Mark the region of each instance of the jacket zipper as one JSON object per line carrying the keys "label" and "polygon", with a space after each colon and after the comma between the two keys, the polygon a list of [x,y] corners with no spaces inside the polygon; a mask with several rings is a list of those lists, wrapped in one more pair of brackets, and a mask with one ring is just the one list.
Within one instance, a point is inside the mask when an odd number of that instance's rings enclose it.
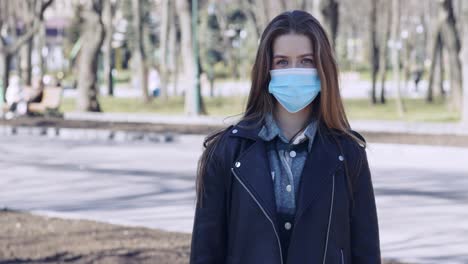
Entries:
{"label": "jacket zipper", "polygon": [[344,258],[343,249],[339,249],[341,250],[341,261],[342,259],[341,264],[344,264],[345,263]]}
{"label": "jacket zipper", "polygon": [[272,220],[268,215],[265,210],[251,192],[246,186],[240,179],[232,167],[231,170],[233,173],[235,177],[241,184],[244,188],[249,194],[260,208],[261,209],[263,213],[270,222],[271,223],[276,236],[279,248],[280,256],[280,263],[283,264],[283,260],[281,244],[278,233],[275,226],[274,222]]}
{"label": "jacket zipper", "polygon": [[321,263],[325,264],[326,258],[327,249],[328,245],[329,235],[330,230],[331,222],[332,217],[334,200],[335,184],[335,173],[333,173],[332,182],[332,188],[331,201],[329,217],[327,232],[325,247],[323,257],[323,262]]}

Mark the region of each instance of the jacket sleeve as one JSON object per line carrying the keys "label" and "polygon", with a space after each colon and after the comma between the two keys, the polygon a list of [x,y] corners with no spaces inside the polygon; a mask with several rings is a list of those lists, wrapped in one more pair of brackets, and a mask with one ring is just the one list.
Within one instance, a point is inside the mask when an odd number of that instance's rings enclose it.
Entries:
{"label": "jacket sleeve", "polygon": [[366,151],[364,147],[360,147],[360,152],[361,162],[356,174],[357,177],[353,188],[354,206],[351,212],[351,251],[352,263],[367,264],[374,264],[381,263],[379,232],[377,212],[371,175],[368,163]]}
{"label": "jacket sleeve", "polygon": [[206,172],[203,176],[203,186],[202,203],[200,207],[200,201],[197,201],[196,205],[191,244],[190,264],[211,264],[224,263],[226,251],[226,212],[225,207],[226,195],[225,180],[226,176],[220,169],[221,166],[215,156],[207,162]]}

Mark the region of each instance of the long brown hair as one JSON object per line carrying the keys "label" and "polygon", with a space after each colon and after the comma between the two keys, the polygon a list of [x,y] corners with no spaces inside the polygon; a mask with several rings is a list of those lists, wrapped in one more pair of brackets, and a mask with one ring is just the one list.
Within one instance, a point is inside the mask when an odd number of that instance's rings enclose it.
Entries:
{"label": "long brown hair", "polygon": [[[338,68],[332,47],[325,31],[317,19],[307,12],[298,10],[284,12],[275,17],[267,26],[262,34],[255,60],[251,73],[251,87],[247,102],[246,108],[241,120],[259,120],[254,125],[260,125],[264,120],[267,113],[272,113],[276,100],[273,95],[268,92],[268,84],[270,80],[269,71],[272,67],[273,59],[273,43],[278,36],[293,33],[307,36],[312,43],[314,59],[321,83],[321,91],[312,104],[314,114],[320,122],[330,129],[346,134],[358,144],[365,145],[365,142],[350,132],[350,126],[346,116],[340,94],[338,76]],[[198,163],[196,186],[197,199],[201,200],[203,188],[203,178],[208,160],[210,160],[214,150],[221,136],[228,129],[226,128],[207,136],[203,144],[205,149]]]}

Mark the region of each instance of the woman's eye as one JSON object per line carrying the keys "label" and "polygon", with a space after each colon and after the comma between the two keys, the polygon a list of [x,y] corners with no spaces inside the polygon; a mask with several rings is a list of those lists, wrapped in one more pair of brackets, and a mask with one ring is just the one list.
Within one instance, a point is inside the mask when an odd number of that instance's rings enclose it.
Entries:
{"label": "woman's eye", "polygon": [[313,64],[313,60],[311,59],[306,59],[308,58],[304,59],[303,59],[302,63],[303,61],[303,64]]}
{"label": "woman's eye", "polygon": [[278,60],[276,64],[279,65],[287,65],[287,61],[285,60],[279,60],[279,62]]}

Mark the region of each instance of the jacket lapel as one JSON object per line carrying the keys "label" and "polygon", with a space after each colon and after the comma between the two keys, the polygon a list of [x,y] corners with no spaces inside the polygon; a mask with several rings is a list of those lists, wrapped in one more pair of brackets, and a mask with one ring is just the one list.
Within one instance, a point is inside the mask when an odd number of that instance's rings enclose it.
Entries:
{"label": "jacket lapel", "polygon": [[312,148],[306,159],[301,175],[297,199],[296,200],[296,219],[300,218],[303,213],[319,196],[324,190],[324,186],[326,185],[326,181],[331,179],[333,173],[341,166],[342,162],[339,158],[341,154],[332,138],[327,130],[323,129],[319,129],[313,143]]}
{"label": "jacket lapel", "polygon": [[270,172],[270,166],[266,151],[266,146],[263,140],[256,140],[245,152],[240,154],[240,156],[236,162],[240,162],[240,167],[233,166],[237,176],[240,178],[252,194],[258,201],[275,224],[276,222],[276,206],[273,182]]}
{"label": "jacket lapel", "polygon": [[[261,129],[263,122],[257,123],[258,120],[241,120],[238,124],[231,129],[231,136],[249,139],[253,141],[243,152],[239,153],[237,160],[233,161],[232,167],[235,171],[238,177],[244,182],[246,186],[275,224],[276,222],[276,204],[274,190],[274,185],[270,171],[270,166],[267,153],[266,144],[258,135]],[[240,167],[235,166],[236,161],[240,162]]]}

